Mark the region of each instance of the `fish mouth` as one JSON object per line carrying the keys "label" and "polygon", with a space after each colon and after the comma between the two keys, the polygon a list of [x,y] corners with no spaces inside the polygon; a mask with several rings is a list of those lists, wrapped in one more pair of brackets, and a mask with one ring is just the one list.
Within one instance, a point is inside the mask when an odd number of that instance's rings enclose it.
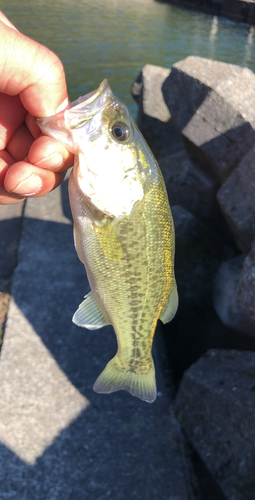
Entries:
{"label": "fish mouth", "polygon": [[78,106],[83,103],[84,105],[86,102],[86,107],[95,101],[108,89],[110,90],[110,87],[107,79],[104,79],[101,83],[97,89],[79,98],[71,103],[71,109],[76,106]]}
{"label": "fish mouth", "polygon": [[65,129],[65,136],[67,130],[73,130],[81,127],[93,118],[93,116],[105,107],[109,101],[114,98],[107,79],[104,79],[97,90],[91,92],[71,103],[71,108],[60,112],[53,116],[42,118],[37,118],[36,121],[41,128],[42,132],[55,138],[61,142],[60,131]]}
{"label": "fish mouth", "polygon": [[71,108],[64,112],[66,125],[71,129],[75,129],[81,127],[90,120],[97,113],[106,106],[110,98],[114,98],[107,79],[104,79],[97,89],[84,96],[79,98],[71,104]]}
{"label": "fish mouth", "polygon": [[91,92],[85,96],[81,97],[72,103],[70,109],[64,111],[65,123],[70,130],[80,128],[89,121],[99,112],[107,106],[107,105],[114,97],[108,82],[105,78],[96,91]]}

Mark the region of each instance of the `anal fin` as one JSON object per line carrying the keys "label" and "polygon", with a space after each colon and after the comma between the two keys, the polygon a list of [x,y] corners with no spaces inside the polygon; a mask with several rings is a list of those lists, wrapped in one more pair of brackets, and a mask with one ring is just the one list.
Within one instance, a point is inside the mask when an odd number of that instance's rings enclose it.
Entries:
{"label": "anal fin", "polygon": [[78,326],[86,328],[92,330],[98,329],[104,326],[109,325],[109,321],[105,317],[104,315],[95,302],[92,296],[91,292],[85,296],[85,299],[79,306],[72,319],[73,322]]}
{"label": "anal fin", "polygon": [[75,222],[73,225],[73,229],[74,245],[78,256],[80,261],[83,262],[83,259],[81,247],[79,235],[79,233],[77,229]]}
{"label": "anal fin", "polygon": [[171,294],[163,312],[161,314],[159,319],[165,324],[171,321],[175,315],[178,307],[178,295],[176,283],[175,281]]}

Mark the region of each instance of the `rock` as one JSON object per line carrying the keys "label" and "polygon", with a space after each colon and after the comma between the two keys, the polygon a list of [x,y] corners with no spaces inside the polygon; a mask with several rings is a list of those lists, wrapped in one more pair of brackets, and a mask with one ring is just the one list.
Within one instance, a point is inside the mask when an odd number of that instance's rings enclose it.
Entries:
{"label": "rock", "polygon": [[209,225],[201,221],[195,216],[180,206],[174,205],[172,211],[175,228],[176,242],[175,265],[175,271],[180,301],[186,300],[195,302],[201,300],[207,293],[212,293],[214,276],[222,261],[233,256],[233,250],[225,244],[223,239]]}
{"label": "rock", "polygon": [[190,153],[199,161],[206,161],[220,181],[224,181],[229,174],[249,150],[255,141],[255,75],[251,70],[234,65],[210,60],[194,56],[190,56],[186,59],[174,64],[170,74],[164,82],[162,87],[163,95],[172,116],[185,141]]}
{"label": "rock", "polygon": [[13,276],[11,301],[0,362],[0,496],[1,500],[32,500],[58,499],[65,500],[128,499],[133,497],[137,500],[172,499],[190,500],[189,487],[189,469],[183,447],[180,427],[172,411],[171,388],[167,390],[161,368],[155,356],[159,396],[153,405],[149,405],[123,391],[104,396],[93,392],[92,386],[95,379],[116,351],[116,341],[112,326],[105,327],[101,338],[72,323],[72,315],[89,288],[84,268],[78,258],[74,247],[71,222],[64,214],[69,212],[67,207],[63,214],[62,202],[68,199],[65,181],[59,188],[45,196],[27,200],[24,212],[21,238],[19,244],[18,263]]}
{"label": "rock", "polygon": [[152,117],[164,122],[168,122],[170,118],[170,114],[163,97],[161,88],[164,81],[169,76],[170,70],[165,68],[153,65],[147,64],[143,68],[136,82],[132,86],[131,91],[135,99],[138,103],[142,98],[142,110],[144,114]]}
{"label": "rock", "polygon": [[240,255],[222,263],[216,275],[214,283],[213,300],[215,309],[224,325],[249,335],[255,336],[255,325],[252,324],[247,314],[240,305],[237,299],[237,292],[245,255]]}
{"label": "rock", "polygon": [[22,214],[24,206],[24,202],[20,204],[6,205],[0,205],[0,233],[1,237],[0,244],[0,320],[0,349],[4,334],[4,328],[9,304],[12,276],[17,263],[17,255],[22,223]]}
{"label": "rock", "polygon": [[17,252],[19,241],[22,224],[22,214],[24,206],[24,202],[20,204],[6,205],[0,205],[0,233],[1,237],[0,248],[0,260],[1,264],[0,269],[0,292],[7,293],[5,292],[10,292],[10,286],[12,275],[17,263]]}
{"label": "rock", "polygon": [[159,159],[159,165],[165,181],[171,205],[178,204],[202,219],[206,219],[215,218],[219,212],[216,199],[216,195],[218,184],[215,179],[193,163],[184,149],[169,156]]}
{"label": "rock", "polygon": [[255,353],[242,351],[210,350],[186,371],[178,392],[175,406],[176,414],[192,445],[200,456],[228,500],[254,500],[255,482],[254,466],[255,460],[255,421],[254,417],[255,409]]}
{"label": "rock", "polygon": [[245,259],[244,262],[241,275],[238,289],[237,293],[237,297],[240,304],[246,312],[255,328],[255,240],[252,247],[250,252]]}
{"label": "rock", "polygon": [[254,167],[255,161],[255,146],[248,152],[237,167],[223,184],[217,194],[217,198],[221,209],[232,231],[237,244],[241,251],[248,253],[251,247],[252,242],[255,237],[255,205],[254,201],[255,183],[255,171]]}
{"label": "rock", "polygon": [[180,5],[198,9],[210,14],[213,15],[212,21],[213,23],[214,18],[220,15],[232,20],[247,23],[254,25],[255,23],[255,9],[254,0],[180,0],[165,0],[165,2],[172,4],[176,4],[179,8]]}
{"label": "rock", "polygon": [[138,126],[156,157],[165,156],[184,148],[183,142],[180,135],[177,131],[171,119],[170,113],[164,99],[162,92],[162,86],[169,74],[171,70],[162,67],[146,64],[131,87],[131,94],[138,104],[138,113],[137,122]]}

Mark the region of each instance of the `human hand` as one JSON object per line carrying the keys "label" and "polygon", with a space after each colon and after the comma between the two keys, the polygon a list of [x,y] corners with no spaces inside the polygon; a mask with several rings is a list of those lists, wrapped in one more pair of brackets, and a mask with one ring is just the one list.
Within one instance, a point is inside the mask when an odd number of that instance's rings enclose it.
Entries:
{"label": "human hand", "polygon": [[42,135],[38,126],[35,121],[35,117],[43,117],[52,115],[59,111],[70,107],[67,94],[66,84],[63,66],[57,56],[45,47],[21,34],[0,11],[0,159],[0,204],[6,204],[19,203],[27,197],[37,197],[48,193],[62,182],[66,170],[73,165],[73,157],[64,146],[53,139]]}

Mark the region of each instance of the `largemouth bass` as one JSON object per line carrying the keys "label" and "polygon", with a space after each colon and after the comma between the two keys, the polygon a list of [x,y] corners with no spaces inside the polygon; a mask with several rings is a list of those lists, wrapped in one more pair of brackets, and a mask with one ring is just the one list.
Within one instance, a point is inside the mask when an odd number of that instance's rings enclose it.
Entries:
{"label": "largemouth bass", "polygon": [[116,355],[107,365],[94,384],[94,391],[101,393],[109,393],[123,389],[147,402],[153,402],[156,397],[155,371],[151,352],[154,333],[158,319],[165,323],[174,317],[178,304],[178,298],[174,272],[174,228],[165,185],[156,161],[124,104],[111,91],[108,83],[105,79],[97,90],[74,102],[72,108],[51,117],[38,120],[42,131],[63,143],[75,156],[74,166],[69,181],[69,194],[74,223],[74,241],[79,258],[85,266],[91,290],[72,317],[75,324],[93,330],[111,323],[117,336],[118,348]]}

